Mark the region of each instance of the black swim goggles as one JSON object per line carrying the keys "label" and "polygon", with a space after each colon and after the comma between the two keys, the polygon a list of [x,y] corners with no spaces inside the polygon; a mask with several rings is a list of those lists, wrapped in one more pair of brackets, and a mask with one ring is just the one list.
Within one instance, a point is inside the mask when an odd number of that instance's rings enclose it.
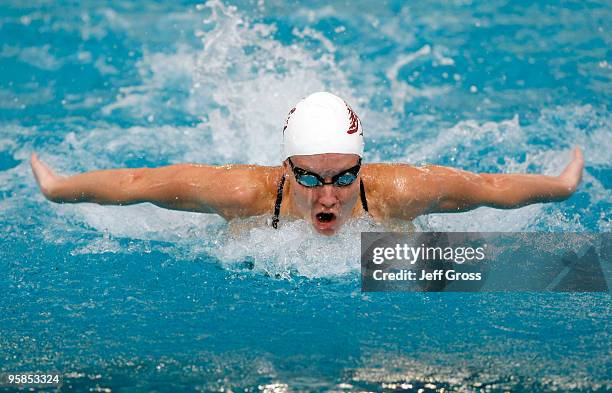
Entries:
{"label": "black swim goggles", "polygon": [[325,182],[324,178],[317,174],[295,166],[289,157],[288,160],[293,172],[297,182],[301,185],[308,188],[319,187],[325,185],[333,185],[339,187],[343,187],[348,186],[356,180],[361,167],[361,158],[359,158],[357,165],[346,170],[332,177],[330,182]]}

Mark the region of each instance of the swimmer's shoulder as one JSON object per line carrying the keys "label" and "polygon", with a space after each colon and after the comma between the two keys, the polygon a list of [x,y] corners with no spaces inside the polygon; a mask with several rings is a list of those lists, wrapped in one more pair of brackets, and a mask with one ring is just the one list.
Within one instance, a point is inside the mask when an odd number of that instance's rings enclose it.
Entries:
{"label": "swimmer's shoulder", "polygon": [[427,188],[426,167],[417,166],[401,163],[373,163],[364,165],[362,175],[363,180],[369,205],[378,210],[376,215],[389,219],[393,217],[400,217],[404,219],[411,219],[417,216],[420,209],[417,203]]}
{"label": "swimmer's shoulder", "polygon": [[[244,164],[229,164],[220,166],[210,167],[206,172],[212,169],[212,173],[201,180],[218,184],[213,188],[218,190],[217,199],[221,198],[225,201],[219,201],[221,215],[229,220],[236,218],[255,216],[269,213],[273,211],[277,187],[283,173],[282,166],[267,166]],[[211,192],[210,187],[202,187],[203,191]],[[202,170],[207,166],[201,166]]]}
{"label": "swimmer's shoulder", "polygon": [[282,166],[244,165],[242,169],[247,173],[245,180],[250,184],[248,196],[249,198],[249,211],[247,216],[254,216],[273,213],[274,208],[274,202],[276,198],[278,187],[284,172]]}
{"label": "swimmer's shoulder", "polygon": [[417,179],[422,177],[424,167],[416,167],[410,164],[398,163],[368,163],[363,166],[361,175],[365,184],[370,186],[374,190],[382,192],[389,191],[398,186],[403,186],[402,181],[403,180]]}

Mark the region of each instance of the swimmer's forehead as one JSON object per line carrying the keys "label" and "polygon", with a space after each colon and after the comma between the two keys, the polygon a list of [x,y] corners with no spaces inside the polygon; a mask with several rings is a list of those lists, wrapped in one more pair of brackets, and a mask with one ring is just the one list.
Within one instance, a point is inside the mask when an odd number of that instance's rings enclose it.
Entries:
{"label": "swimmer's forehead", "polygon": [[326,153],[328,154],[306,155],[297,155],[290,157],[294,165],[309,171],[317,173],[321,175],[333,175],[355,166],[359,160],[359,155],[354,154]]}

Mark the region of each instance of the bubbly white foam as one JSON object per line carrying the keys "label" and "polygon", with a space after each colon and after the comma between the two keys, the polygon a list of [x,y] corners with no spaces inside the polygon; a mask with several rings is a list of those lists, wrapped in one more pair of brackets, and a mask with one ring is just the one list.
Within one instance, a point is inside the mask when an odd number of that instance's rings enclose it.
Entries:
{"label": "bubbly white foam", "polygon": [[360,265],[360,233],[366,231],[379,231],[384,230],[368,218],[353,219],[348,221],[339,231],[336,236],[331,237],[318,234],[309,222],[304,220],[286,221],[281,222],[278,230],[266,225],[259,225],[249,228],[253,222],[260,224],[261,217],[257,217],[237,223],[237,233],[227,235],[222,246],[211,251],[214,255],[229,266],[247,260],[252,261],[254,269],[276,277],[290,278],[294,274],[309,277],[337,276],[357,271]]}

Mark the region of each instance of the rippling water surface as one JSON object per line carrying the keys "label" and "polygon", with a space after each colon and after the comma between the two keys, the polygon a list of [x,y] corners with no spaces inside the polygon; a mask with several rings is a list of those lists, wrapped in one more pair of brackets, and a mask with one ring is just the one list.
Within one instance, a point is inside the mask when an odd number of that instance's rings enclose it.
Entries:
{"label": "rippling water surface", "polygon": [[568,161],[570,148],[577,143],[585,150],[586,164],[582,187],[568,201],[505,211],[483,208],[468,213],[422,217],[415,224],[419,230],[442,230],[610,232],[612,143],[610,101],[612,64],[609,2],[388,2],[171,2],[37,2],[4,1],[0,9],[0,371],[60,370],[65,376],[64,390],[98,389],[156,391],[480,391],[608,391],[611,387],[609,294],[428,294],[360,293],[358,234],[373,227],[368,221],[353,221],[335,239],[320,238],[302,221],[286,225],[279,231],[259,227],[238,235],[229,234],[224,221],[214,216],[162,210],[147,204],[125,207],[51,204],[40,195],[29,170],[28,157],[33,150],[62,173],[117,167],[158,166],[182,162],[279,164],[279,136],[285,114],[298,99],[316,90],[330,90],[344,97],[361,116],[366,136],[366,162],[437,163],[479,172],[521,172],[558,174]]}

